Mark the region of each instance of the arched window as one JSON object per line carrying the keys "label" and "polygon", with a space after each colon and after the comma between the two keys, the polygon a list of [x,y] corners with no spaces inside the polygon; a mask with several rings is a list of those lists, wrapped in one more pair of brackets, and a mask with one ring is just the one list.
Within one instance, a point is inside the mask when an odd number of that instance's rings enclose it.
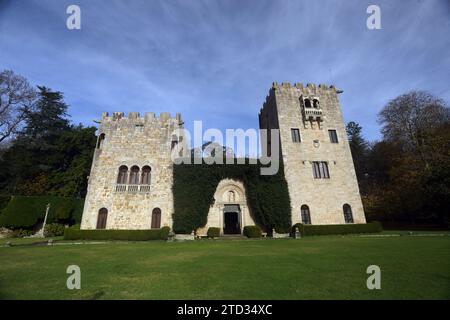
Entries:
{"label": "arched window", "polygon": [[151,227],[152,229],[159,228],[160,228],[161,224],[161,209],[159,208],[154,208],[152,212]]}
{"label": "arched window", "polygon": [[97,224],[97,229],[105,229],[106,227],[108,211],[106,208],[101,208],[99,211],[98,215]]}
{"label": "arched window", "polygon": [[319,101],[316,99],[315,100],[314,98],[313,103],[314,108],[319,109],[320,107]]}
{"label": "arched window", "polygon": [[345,223],[353,223],[353,217],[351,207],[349,204],[344,204],[343,207],[343,211],[344,215]]}
{"label": "arched window", "polygon": [[178,139],[177,135],[172,135],[171,142],[171,149],[172,149],[177,145],[179,140]]}
{"label": "arched window", "polygon": [[301,208],[301,219],[303,224],[311,224],[311,220],[309,207],[306,205],[302,205]]}
{"label": "arched window", "polygon": [[305,108],[312,108],[310,99],[306,99],[304,100],[305,104]]}
{"label": "arched window", "polygon": [[117,184],[125,184],[127,183],[128,167],[124,165],[120,167],[119,170],[117,181]]}
{"label": "arched window", "polygon": [[105,135],[103,132],[101,135],[100,133],[97,144],[97,149],[101,149],[102,146],[105,139]]}
{"label": "arched window", "polygon": [[137,166],[132,166],[130,170],[130,173],[129,184],[135,185],[139,184],[139,167]]}
{"label": "arched window", "polygon": [[141,184],[144,185],[150,185],[151,183],[151,167],[149,166],[145,166],[142,168],[141,179]]}

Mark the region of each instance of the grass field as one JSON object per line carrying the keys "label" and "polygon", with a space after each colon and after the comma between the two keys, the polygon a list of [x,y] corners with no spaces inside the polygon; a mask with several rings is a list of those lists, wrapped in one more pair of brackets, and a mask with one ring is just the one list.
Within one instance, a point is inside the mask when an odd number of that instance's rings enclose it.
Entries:
{"label": "grass field", "polygon": [[[50,246],[21,245],[10,247],[0,247],[0,299],[7,299],[450,299],[450,236],[389,236],[385,237],[329,236],[304,238],[300,240],[208,240],[192,242],[166,242],[158,241],[139,243],[126,242],[95,244],[77,244],[63,243]],[[74,263],[81,268],[81,290],[68,290],[66,286],[66,267]],[[370,265],[378,265],[381,269],[381,290],[368,290],[366,286],[366,268]]]}

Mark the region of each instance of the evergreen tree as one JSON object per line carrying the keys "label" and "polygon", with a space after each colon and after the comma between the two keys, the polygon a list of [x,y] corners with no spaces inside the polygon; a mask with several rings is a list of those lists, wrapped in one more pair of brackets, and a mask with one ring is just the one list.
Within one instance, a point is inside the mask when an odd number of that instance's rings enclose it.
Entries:
{"label": "evergreen tree", "polygon": [[362,127],[357,123],[352,121],[347,124],[346,130],[353,159],[356,173],[361,192],[365,194],[367,191],[366,184],[366,180],[367,170],[366,165],[368,150],[368,144],[362,136]]}

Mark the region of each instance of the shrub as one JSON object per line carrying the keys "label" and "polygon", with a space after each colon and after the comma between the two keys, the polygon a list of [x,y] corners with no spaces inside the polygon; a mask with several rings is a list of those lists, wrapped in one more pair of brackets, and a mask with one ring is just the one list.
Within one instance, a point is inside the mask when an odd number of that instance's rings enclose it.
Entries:
{"label": "shrub", "polygon": [[209,229],[208,227],[207,236],[210,238],[215,238],[220,236],[220,228],[216,227],[210,227]]}
{"label": "shrub", "polygon": [[80,230],[80,226],[82,225],[79,224],[75,224],[71,226],[70,227],[70,228],[76,230]]}
{"label": "shrub", "polygon": [[161,229],[139,230],[78,230],[71,228],[66,228],[64,234],[64,239],[67,240],[123,240],[136,241],[159,240],[166,240],[170,228],[164,227]]}
{"label": "shrub", "polygon": [[33,230],[19,229],[14,229],[10,234],[11,237],[14,238],[22,238],[28,236],[30,236],[34,234],[34,232]]}
{"label": "shrub", "polygon": [[9,202],[11,198],[11,196],[2,196],[4,195],[0,196],[0,211],[4,208],[6,207]]}
{"label": "shrub", "polygon": [[46,224],[44,231],[44,236],[47,237],[53,237],[60,236],[64,235],[65,227],[64,225],[53,223],[55,224]]}
{"label": "shrub", "polygon": [[162,226],[160,233],[161,231],[161,235],[160,236],[162,240],[167,240],[168,238],[169,233],[170,231],[170,227],[166,226],[164,226],[163,228]]}
{"label": "shrub", "polygon": [[51,205],[47,221],[47,223],[68,222],[80,223],[84,203],[84,199],[67,198],[52,196],[12,196],[6,207],[2,211],[0,215],[0,225],[9,228],[20,228],[29,229],[35,226],[38,222],[43,220],[45,216],[46,207],[49,202]]}
{"label": "shrub", "polygon": [[313,225],[297,224],[292,227],[292,232],[295,232],[295,227],[299,227],[298,228],[302,236],[325,235],[341,235],[350,234],[373,233],[377,233],[382,231],[381,223],[377,222],[373,222],[365,224],[347,224],[325,225]]}
{"label": "shrub", "polygon": [[262,237],[262,233],[261,229],[257,226],[245,226],[243,232],[246,237],[251,238],[258,238]]}

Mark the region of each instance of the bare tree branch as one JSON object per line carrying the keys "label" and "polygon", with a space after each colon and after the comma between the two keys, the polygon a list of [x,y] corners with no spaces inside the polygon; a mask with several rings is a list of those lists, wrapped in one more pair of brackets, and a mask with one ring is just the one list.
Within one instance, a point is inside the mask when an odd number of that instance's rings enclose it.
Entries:
{"label": "bare tree branch", "polygon": [[14,74],[14,72],[10,70],[5,70],[0,73],[0,143],[13,136],[20,130],[21,126],[25,119],[28,112],[33,108],[34,102],[37,96],[36,92],[24,77]]}

